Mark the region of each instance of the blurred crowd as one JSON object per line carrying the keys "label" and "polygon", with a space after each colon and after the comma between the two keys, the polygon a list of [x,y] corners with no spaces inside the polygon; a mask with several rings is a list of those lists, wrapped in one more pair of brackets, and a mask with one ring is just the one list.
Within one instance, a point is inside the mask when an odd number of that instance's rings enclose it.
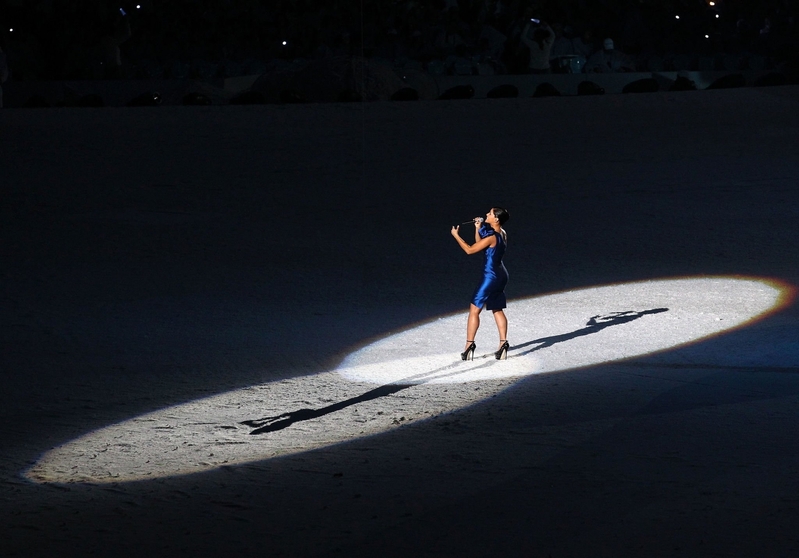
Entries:
{"label": "blurred crowd", "polygon": [[796,57],[799,50],[796,20],[799,0],[234,0],[0,0],[0,49],[7,62],[9,80],[173,78],[215,79],[301,66],[311,60],[338,55],[362,56],[383,61],[399,71],[416,70],[436,74],[478,75],[560,72],[617,72],[626,71],[763,69]]}

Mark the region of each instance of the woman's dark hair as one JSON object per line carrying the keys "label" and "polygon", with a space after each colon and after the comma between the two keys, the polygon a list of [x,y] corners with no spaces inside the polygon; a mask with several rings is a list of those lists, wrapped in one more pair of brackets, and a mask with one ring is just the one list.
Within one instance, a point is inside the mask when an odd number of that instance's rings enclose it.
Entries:
{"label": "woman's dark hair", "polygon": [[493,207],[492,210],[495,216],[498,220],[501,226],[502,225],[509,220],[509,212],[503,208],[499,207]]}

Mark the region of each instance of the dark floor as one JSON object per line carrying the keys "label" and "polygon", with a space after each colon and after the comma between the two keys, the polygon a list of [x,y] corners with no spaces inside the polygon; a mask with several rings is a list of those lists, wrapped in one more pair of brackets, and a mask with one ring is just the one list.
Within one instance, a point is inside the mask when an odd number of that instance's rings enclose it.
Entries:
{"label": "dark floor", "polygon": [[448,228],[497,204],[510,208],[510,298],[590,286],[686,275],[754,275],[799,284],[799,157],[799,88],[788,87],[601,97],[298,106],[0,110],[0,338],[2,342],[0,413],[0,556],[628,556],[791,556],[799,552],[799,416],[799,312],[795,304],[749,327],[659,356],[527,378],[496,397],[438,418],[314,451],[193,475],[110,485],[38,485],[21,477],[43,452],[92,430],[181,402],[279,378],[322,372],[365,341],[466,306],[477,262],[461,256]]}

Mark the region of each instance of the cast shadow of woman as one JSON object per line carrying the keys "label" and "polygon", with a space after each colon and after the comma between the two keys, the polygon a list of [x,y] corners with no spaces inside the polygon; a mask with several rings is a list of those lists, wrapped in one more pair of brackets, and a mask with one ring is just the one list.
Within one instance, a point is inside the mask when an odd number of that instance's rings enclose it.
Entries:
{"label": "cast shadow of woman", "polygon": [[[327,415],[350,406],[388,396],[413,386],[448,376],[462,374],[491,363],[484,363],[465,371],[461,370],[444,376],[436,374],[452,366],[445,367],[380,386],[361,395],[317,409],[304,408],[274,416],[243,421],[239,423],[253,428],[249,435],[257,435],[281,430],[299,422]],[[584,327],[568,333],[531,340],[511,347],[512,354],[508,358],[517,358],[542,349],[580,337],[597,333],[609,327],[625,324],[647,315],[656,314],[668,311],[667,307],[640,311],[626,311],[594,316],[589,319]],[[532,345],[536,346],[519,353],[515,351]]]}

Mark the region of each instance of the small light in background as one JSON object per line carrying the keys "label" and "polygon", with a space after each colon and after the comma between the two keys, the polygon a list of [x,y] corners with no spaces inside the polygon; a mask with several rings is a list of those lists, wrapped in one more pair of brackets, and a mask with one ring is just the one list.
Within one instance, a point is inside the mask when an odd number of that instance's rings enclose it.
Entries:
{"label": "small light in background", "polygon": [[679,15],[675,15],[675,19],[680,19],[680,16]]}
{"label": "small light in background", "polygon": [[141,6],[140,5],[136,5],[136,9],[141,9]]}
{"label": "small light in background", "polygon": [[283,41],[282,44],[284,46],[288,45],[287,44],[287,41]]}
{"label": "small light in background", "polygon": [[715,6],[715,2],[714,1],[710,1],[709,4],[711,6]]}
{"label": "small light in background", "polygon": [[716,14],[715,17],[718,18],[721,16],[718,14]]}
{"label": "small light in background", "polygon": [[709,39],[709,35],[707,34],[705,34],[705,38],[708,39]]}

